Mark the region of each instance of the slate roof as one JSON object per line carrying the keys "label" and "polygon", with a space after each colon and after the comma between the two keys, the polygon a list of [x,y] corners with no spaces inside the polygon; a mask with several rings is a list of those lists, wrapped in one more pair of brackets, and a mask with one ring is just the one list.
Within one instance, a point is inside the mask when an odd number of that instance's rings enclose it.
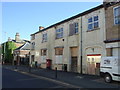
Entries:
{"label": "slate roof", "polygon": [[11,41],[15,42],[16,43],[22,43],[26,42],[30,43],[30,41],[26,40],[21,40],[20,42],[16,42],[16,40],[12,39]]}
{"label": "slate roof", "polygon": [[77,18],[81,16],[83,16],[92,12],[99,9],[103,8],[105,6],[102,4],[98,6],[83,12],[69,18],[57,23],[47,27],[48,28],[45,28],[33,34],[31,34],[31,36],[43,31],[47,30],[48,29],[61,24],[71,20]]}
{"label": "slate roof", "polygon": [[30,44],[31,43],[27,42],[26,43],[19,47],[14,50],[30,50],[31,48]]}
{"label": "slate roof", "polygon": [[102,4],[90,9],[76,15],[64,20],[54,24],[43,29],[32,34],[31,35],[31,36],[43,31],[44,31],[48,29],[56,26],[71,20],[77,18],[81,16],[83,16],[92,12],[100,9],[105,7],[109,7],[116,4],[120,3],[120,1],[118,2],[110,2],[106,4]]}

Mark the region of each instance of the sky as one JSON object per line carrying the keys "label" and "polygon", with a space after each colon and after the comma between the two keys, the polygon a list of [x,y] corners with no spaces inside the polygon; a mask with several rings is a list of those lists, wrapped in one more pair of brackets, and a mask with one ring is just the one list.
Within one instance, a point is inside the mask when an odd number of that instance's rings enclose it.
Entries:
{"label": "sky", "polygon": [[[15,35],[17,31],[20,35],[20,38],[23,39],[30,40],[30,35],[38,31],[39,30],[39,26],[47,27],[63,20],[73,16],[90,9],[97,6],[101,4],[103,2],[3,2],[1,3],[0,4],[0,8],[3,8],[2,9],[2,28],[0,27],[2,31],[1,30],[2,35],[2,39],[0,39],[0,43],[3,42],[5,42],[8,38],[9,37],[13,39],[15,38]],[[0,10],[1,13],[1,9]],[[0,19],[1,21],[1,17]]]}

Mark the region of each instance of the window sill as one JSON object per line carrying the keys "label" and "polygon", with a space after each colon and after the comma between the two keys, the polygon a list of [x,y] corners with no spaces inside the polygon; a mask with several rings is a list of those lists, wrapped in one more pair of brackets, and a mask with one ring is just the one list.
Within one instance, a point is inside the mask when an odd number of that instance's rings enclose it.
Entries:
{"label": "window sill", "polygon": [[113,26],[117,27],[120,26],[120,24],[114,24]]}
{"label": "window sill", "polygon": [[100,29],[101,28],[96,28],[94,29],[85,31],[88,32],[95,31]]}
{"label": "window sill", "polygon": [[48,41],[43,41],[45,42],[40,42],[42,43],[46,43]]}
{"label": "window sill", "polygon": [[74,34],[68,36],[78,35],[80,33],[74,33],[76,34]]}
{"label": "window sill", "polygon": [[55,56],[63,56],[63,54],[55,54]]}
{"label": "window sill", "polygon": [[57,38],[54,40],[63,39],[63,37],[62,37],[61,38]]}
{"label": "window sill", "polygon": [[41,61],[41,64],[47,64],[43,61]]}

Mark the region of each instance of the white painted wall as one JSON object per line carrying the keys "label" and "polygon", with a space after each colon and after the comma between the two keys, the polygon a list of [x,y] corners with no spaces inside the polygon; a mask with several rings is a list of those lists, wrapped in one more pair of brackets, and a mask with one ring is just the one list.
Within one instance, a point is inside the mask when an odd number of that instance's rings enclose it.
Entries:
{"label": "white painted wall", "polygon": [[[101,56],[106,56],[105,43],[103,42],[106,38],[105,33],[105,17],[104,10],[103,8],[98,10],[97,10],[82,17],[82,23],[83,21],[82,25],[83,25],[82,31],[83,45],[83,72],[86,73],[87,61],[86,63],[87,59],[87,54],[101,54]],[[98,15],[99,19],[99,28],[95,30],[89,32],[87,31],[88,29],[88,18],[92,16],[96,16],[94,15]]]}
{"label": "white painted wall", "polygon": [[[81,17],[71,20],[62,24],[55,26],[57,27],[52,27],[48,29],[47,30],[36,34],[35,37],[35,52],[33,52],[38,54],[35,54],[35,60],[39,62],[40,64],[43,60],[45,62],[41,56],[41,54],[40,50],[44,48],[48,49],[47,50],[47,53],[46,58],[52,60],[52,67],[54,70],[54,66],[58,63],[63,64],[68,64],[68,70],[70,70],[71,60],[71,56],[70,47],[78,47],[78,72],[80,72],[80,67],[81,47],[81,29],[82,31],[82,44],[83,66],[83,72],[86,73],[86,68],[87,54],[102,54],[100,55],[105,56],[106,54],[105,45],[103,41],[105,40],[105,19],[104,10],[103,8],[88,14],[84,16],[82,16],[82,19],[81,18]],[[99,29],[95,30],[96,31],[87,32],[87,25],[88,25],[87,21],[90,16],[92,16],[93,15],[98,15],[99,17]],[[71,36],[69,36],[69,24],[70,24],[77,21],[79,22],[79,30],[78,34]],[[62,27],[64,32],[63,38],[59,39],[55,39],[55,30]],[[64,47],[63,54],[63,56],[61,57],[55,56],[55,47],[62,47],[60,46]],[[48,41],[43,43],[42,42],[42,33],[45,33],[43,32],[47,32],[48,36]],[[56,61],[59,57],[60,58],[60,62]],[[81,26],[81,20],[82,20],[82,29]],[[94,48],[94,52],[93,50],[92,48]],[[63,40],[64,38],[64,42]]]}

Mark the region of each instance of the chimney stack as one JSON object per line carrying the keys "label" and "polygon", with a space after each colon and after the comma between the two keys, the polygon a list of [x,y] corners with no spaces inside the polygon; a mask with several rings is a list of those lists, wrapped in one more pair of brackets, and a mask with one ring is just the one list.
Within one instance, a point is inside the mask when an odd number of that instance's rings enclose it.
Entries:
{"label": "chimney stack", "polygon": [[16,33],[15,38],[16,42],[20,42],[20,37],[19,33]]}
{"label": "chimney stack", "polygon": [[39,31],[43,29],[45,28],[41,26],[39,26],[39,27]]}
{"label": "chimney stack", "polygon": [[120,0],[103,0],[103,3],[107,4],[106,3],[116,2],[120,2]]}
{"label": "chimney stack", "polygon": [[120,0],[103,0],[103,4],[105,9],[107,9],[107,7],[115,4],[116,3],[120,2]]}
{"label": "chimney stack", "polygon": [[11,41],[11,39],[12,38],[8,37],[8,41]]}

